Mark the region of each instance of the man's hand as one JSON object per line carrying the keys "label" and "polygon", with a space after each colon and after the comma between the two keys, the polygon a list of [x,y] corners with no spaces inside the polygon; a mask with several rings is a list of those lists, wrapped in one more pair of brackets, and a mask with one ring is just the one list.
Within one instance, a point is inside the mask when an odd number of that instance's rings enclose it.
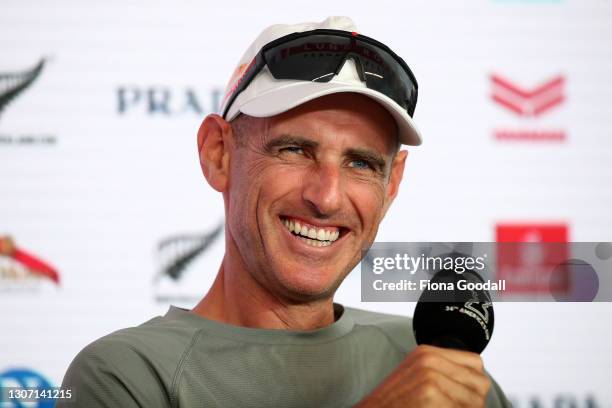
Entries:
{"label": "man's hand", "polygon": [[490,386],[490,380],[484,372],[483,362],[479,354],[468,352],[422,345],[415,348],[395,370],[367,397],[355,407],[361,408],[374,407],[434,407],[438,408],[447,407],[484,407],[488,390]]}

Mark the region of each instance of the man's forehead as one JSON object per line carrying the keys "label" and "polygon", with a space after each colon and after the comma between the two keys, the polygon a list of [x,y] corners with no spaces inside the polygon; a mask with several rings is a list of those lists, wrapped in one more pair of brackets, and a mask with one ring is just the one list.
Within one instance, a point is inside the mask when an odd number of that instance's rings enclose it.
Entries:
{"label": "man's forehead", "polygon": [[344,144],[350,144],[354,147],[373,148],[383,153],[395,153],[397,145],[397,130],[395,122],[387,110],[369,98],[358,94],[349,94],[345,93],[325,96],[306,103],[281,114],[267,118],[261,118],[259,125],[267,140],[289,134],[307,139],[314,138],[321,144],[337,143]]}

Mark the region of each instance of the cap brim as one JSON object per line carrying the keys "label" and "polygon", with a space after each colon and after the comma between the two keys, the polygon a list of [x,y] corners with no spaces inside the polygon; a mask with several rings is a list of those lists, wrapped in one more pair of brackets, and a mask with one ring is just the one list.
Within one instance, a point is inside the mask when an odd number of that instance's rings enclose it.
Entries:
{"label": "cap brim", "polygon": [[267,117],[279,114],[317,98],[327,95],[343,92],[349,92],[363,94],[373,99],[387,109],[396,121],[398,127],[399,139],[402,144],[417,146],[422,143],[422,137],[411,117],[396,103],[392,99],[381,93],[363,86],[339,82],[317,83],[300,81],[302,82],[293,82],[275,88],[237,106],[235,113],[241,112],[250,116],[259,117]]}

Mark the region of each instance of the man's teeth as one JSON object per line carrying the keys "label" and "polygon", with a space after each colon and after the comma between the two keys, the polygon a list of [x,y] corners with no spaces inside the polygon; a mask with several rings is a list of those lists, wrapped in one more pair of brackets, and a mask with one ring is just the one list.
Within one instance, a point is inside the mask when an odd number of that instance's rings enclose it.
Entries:
{"label": "man's teeth", "polygon": [[297,221],[287,219],[283,219],[283,223],[288,230],[296,235],[300,235],[300,239],[312,246],[319,247],[332,245],[330,244],[339,238],[339,229],[335,228],[330,229],[318,228],[310,228],[307,226],[301,224]]}

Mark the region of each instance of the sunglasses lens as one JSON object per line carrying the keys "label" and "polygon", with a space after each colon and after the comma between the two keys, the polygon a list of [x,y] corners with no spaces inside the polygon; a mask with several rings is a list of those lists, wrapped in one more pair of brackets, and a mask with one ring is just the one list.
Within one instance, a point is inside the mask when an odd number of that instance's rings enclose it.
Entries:
{"label": "sunglasses lens", "polygon": [[414,113],[417,96],[417,89],[414,81],[403,66],[399,63],[397,59],[386,51],[369,43],[359,41],[357,46],[358,54],[363,72],[363,76],[369,89],[370,88],[380,92],[392,99],[408,112],[411,117]]}
{"label": "sunglasses lens", "polygon": [[314,34],[286,41],[265,50],[263,56],[270,72],[277,79],[288,79],[321,82],[328,82],[339,72],[346,60],[350,58],[355,61],[360,74],[360,78],[366,82],[367,87],[382,93],[392,99],[408,112],[411,117],[415,109],[417,92],[415,83],[406,70],[395,57],[383,49],[375,45],[352,37],[324,34]]}
{"label": "sunglasses lens", "polygon": [[346,54],[346,50],[350,45],[350,39],[328,35],[311,35],[291,40],[269,49],[264,52],[264,58],[273,76],[277,79],[291,79],[321,82],[326,82],[330,81],[344,60]]}

